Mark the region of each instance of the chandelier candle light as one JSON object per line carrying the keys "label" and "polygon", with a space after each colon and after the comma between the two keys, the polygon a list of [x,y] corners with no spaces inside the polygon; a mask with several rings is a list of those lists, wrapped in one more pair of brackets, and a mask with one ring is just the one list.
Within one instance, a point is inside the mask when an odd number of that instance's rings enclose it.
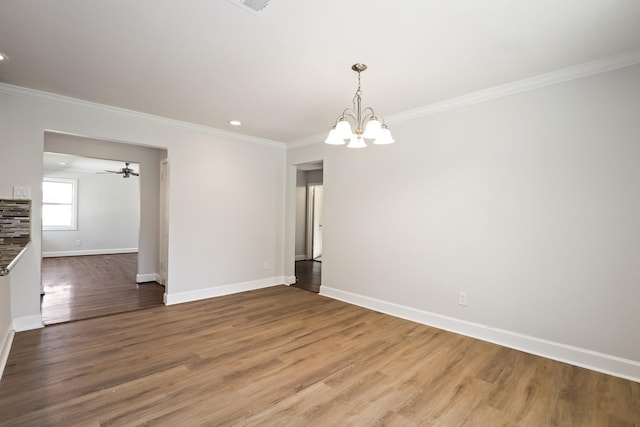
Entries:
{"label": "chandelier candle light", "polygon": [[[350,68],[358,73],[358,88],[353,99],[353,108],[346,108],[339,117],[324,142],[331,145],[343,145],[349,140],[348,148],[363,148],[367,146],[364,139],[372,139],[374,144],[390,144],[395,142],[391,135],[390,131],[386,125],[382,116],[376,114],[371,107],[367,107],[363,110],[361,106],[361,97],[362,93],[360,83],[360,74],[368,68],[365,64],[357,63]],[[355,130],[352,130],[351,124],[348,119],[352,119]]]}

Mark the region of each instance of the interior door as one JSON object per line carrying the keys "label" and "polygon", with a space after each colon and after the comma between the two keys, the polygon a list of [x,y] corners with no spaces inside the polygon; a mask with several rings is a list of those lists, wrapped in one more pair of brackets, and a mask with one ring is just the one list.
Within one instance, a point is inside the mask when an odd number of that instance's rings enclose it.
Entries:
{"label": "interior door", "polygon": [[321,260],[322,254],[322,233],[323,211],[323,184],[310,184],[309,189],[311,225],[311,258],[315,260]]}

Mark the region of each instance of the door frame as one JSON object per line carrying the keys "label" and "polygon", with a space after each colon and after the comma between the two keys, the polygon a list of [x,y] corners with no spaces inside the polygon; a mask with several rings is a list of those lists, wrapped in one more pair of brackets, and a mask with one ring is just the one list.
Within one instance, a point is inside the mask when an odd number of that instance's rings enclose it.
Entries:
{"label": "door frame", "polygon": [[160,257],[159,262],[159,275],[160,283],[165,286],[165,305],[166,303],[166,299],[168,283],[168,249],[169,227],[169,171],[168,158],[160,161],[160,211],[159,250]]}
{"label": "door frame", "polygon": [[307,182],[307,202],[306,217],[307,221],[306,226],[306,251],[308,260],[313,260],[314,258],[313,248],[314,236],[315,203],[315,187],[319,186],[323,186],[323,182]]}

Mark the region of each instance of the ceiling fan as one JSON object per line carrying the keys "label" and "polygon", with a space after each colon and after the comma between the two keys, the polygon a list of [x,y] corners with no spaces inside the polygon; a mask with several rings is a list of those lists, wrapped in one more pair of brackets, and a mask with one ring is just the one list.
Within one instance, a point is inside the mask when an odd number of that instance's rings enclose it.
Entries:
{"label": "ceiling fan", "polygon": [[125,167],[117,171],[113,170],[106,170],[103,172],[97,172],[103,174],[107,173],[116,174],[121,174],[123,178],[128,178],[133,175],[134,176],[139,176],[139,173],[136,173],[133,169],[129,168],[130,163],[126,161],[125,166]]}

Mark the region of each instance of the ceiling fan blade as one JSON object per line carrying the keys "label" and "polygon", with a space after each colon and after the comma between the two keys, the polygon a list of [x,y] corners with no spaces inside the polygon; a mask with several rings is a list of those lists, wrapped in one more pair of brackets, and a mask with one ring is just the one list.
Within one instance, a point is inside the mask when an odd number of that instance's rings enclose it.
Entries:
{"label": "ceiling fan blade", "polygon": [[135,176],[139,176],[139,173],[134,172],[134,170],[128,167],[130,163],[125,163],[125,167],[119,170],[104,170],[104,172],[95,172],[98,174],[119,174],[123,176],[123,178],[127,178],[132,175]]}

